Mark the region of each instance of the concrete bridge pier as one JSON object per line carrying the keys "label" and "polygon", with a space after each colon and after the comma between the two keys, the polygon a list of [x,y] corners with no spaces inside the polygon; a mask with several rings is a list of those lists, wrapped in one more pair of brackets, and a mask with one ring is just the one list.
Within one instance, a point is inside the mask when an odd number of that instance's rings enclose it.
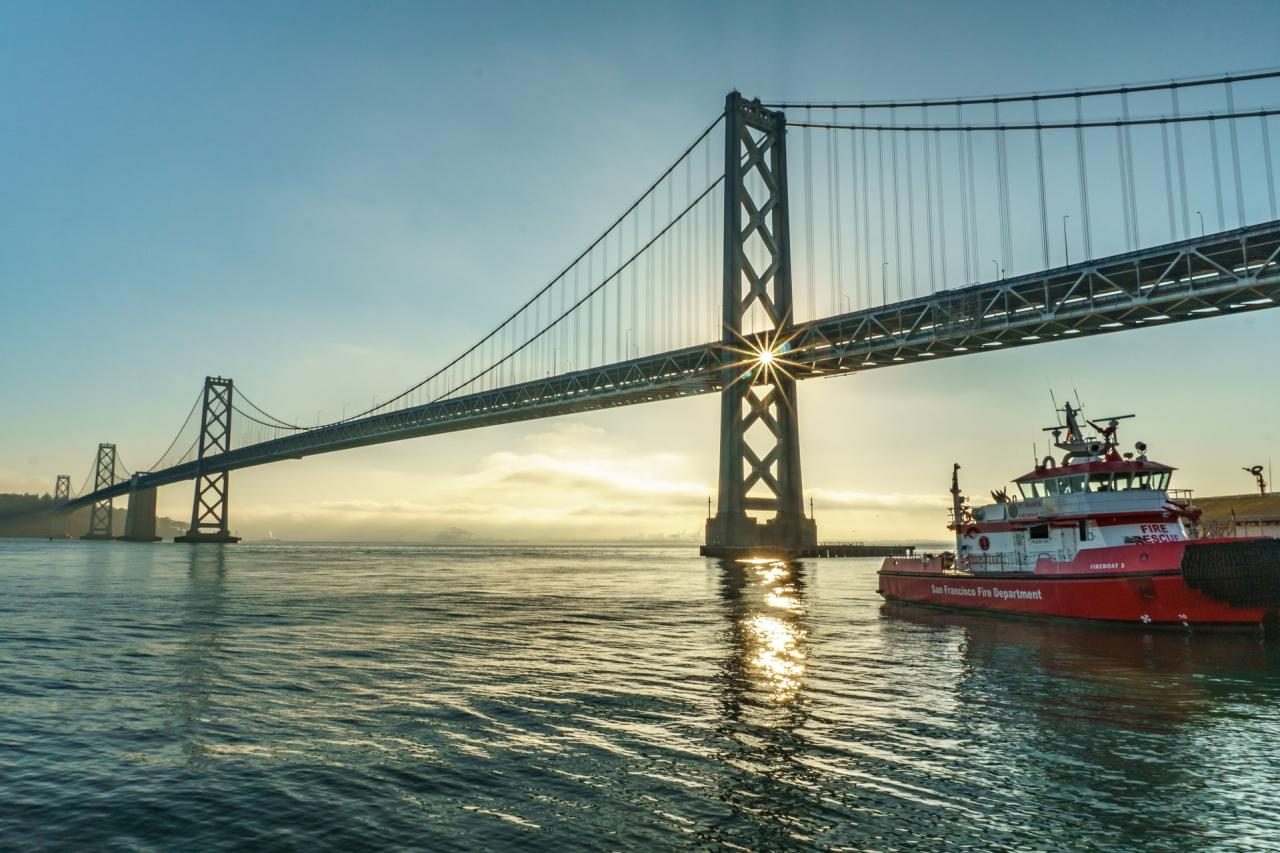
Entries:
{"label": "concrete bridge pier", "polygon": [[157,488],[139,488],[139,474],[134,474],[131,482],[124,535],[118,538],[125,541],[142,542],[152,542],[159,541],[160,537],[156,535],[156,508]]}

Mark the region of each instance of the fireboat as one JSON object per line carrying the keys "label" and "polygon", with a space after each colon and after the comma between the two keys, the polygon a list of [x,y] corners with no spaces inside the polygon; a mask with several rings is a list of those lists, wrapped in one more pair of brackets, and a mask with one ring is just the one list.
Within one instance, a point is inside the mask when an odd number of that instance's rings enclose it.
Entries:
{"label": "fireboat", "polygon": [[[993,503],[973,507],[959,489],[959,463],[952,467],[950,528],[955,538],[955,552],[886,558],[879,572],[879,593],[890,601],[1015,614],[1155,626],[1257,626],[1280,615],[1280,539],[1265,537],[1196,538],[1196,523],[1201,514],[1187,494],[1168,488],[1174,468],[1148,458],[1146,443],[1137,441],[1132,452],[1120,452],[1118,434],[1120,423],[1133,414],[1087,420],[1080,405],[1060,407],[1056,425],[1045,429],[1063,456],[1046,455],[1033,470],[1015,479],[1016,495],[1002,489],[991,492]],[[1096,432],[1087,436],[1081,422]]]}

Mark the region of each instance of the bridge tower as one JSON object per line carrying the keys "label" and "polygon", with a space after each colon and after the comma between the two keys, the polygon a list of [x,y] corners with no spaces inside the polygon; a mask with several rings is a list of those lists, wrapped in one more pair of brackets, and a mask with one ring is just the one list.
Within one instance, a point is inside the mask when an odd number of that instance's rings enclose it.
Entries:
{"label": "bridge tower", "polygon": [[[707,520],[704,555],[728,557],[754,555],[801,556],[816,548],[816,524],[804,514],[799,444],[796,381],[786,373],[783,355],[788,331],[794,322],[793,311],[784,113],[764,109],[757,101],[747,102],[733,91],[726,98],[721,397],[721,433],[717,515]],[[773,514],[762,521],[748,512]],[[749,334],[745,327],[748,317],[754,320]]]}
{"label": "bridge tower", "polygon": [[64,504],[70,500],[70,476],[65,474],[59,474],[56,478],[53,496],[53,501],[55,505],[59,505]]}
{"label": "bridge tower", "polygon": [[[111,498],[93,502],[91,509],[89,531],[80,538],[90,540],[112,538],[113,510],[113,502]],[[94,492],[112,487],[115,481],[116,445],[107,443],[100,443],[98,447],[94,481]]]}
{"label": "bridge tower", "polygon": [[56,476],[53,494],[53,507],[49,514],[49,538],[67,538],[69,514],[63,507],[70,499],[70,475],[60,474]]}
{"label": "bridge tower", "polygon": [[197,469],[191,523],[186,535],[175,538],[175,542],[199,543],[203,542],[230,543],[238,542],[239,538],[229,534],[227,522],[229,495],[229,474],[225,469],[211,473],[206,470],[204,459],[230,451],[233,390],[233,380],[221,377],[206,377],[203,394],[200,437],[198,443]]}

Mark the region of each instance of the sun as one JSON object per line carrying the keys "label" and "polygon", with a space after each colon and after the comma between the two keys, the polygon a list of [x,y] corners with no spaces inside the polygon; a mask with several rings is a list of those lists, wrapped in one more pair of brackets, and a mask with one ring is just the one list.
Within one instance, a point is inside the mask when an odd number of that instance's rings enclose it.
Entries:
{"label": "sun", "polygon": [[803,369],[803,365],[792,359],[792,342],[799,333],[799,329],[787,328],[780,324],[776,328],[748,338],[740,333],[734,333],[741,343],[737,346],[727,345],[727,349],[739,358],[730,365],[741,370],[732,382],[743,382],[749,385],[773,385],[784,379],[794,378],[793,370]]}

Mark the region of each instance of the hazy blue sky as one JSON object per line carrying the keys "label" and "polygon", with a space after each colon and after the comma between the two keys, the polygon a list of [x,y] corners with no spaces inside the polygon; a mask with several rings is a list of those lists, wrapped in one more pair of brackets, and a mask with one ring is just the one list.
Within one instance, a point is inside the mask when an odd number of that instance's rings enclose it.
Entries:
{"label": "hazy blue sky", "polygon": [[[207,372],[226,375],[285,417],[331,417],[414,382],[494,323],[593,238],[718,110],[729,88],[768,98],[888,98],[1052,89],[1223,72],[1274,65],[1280,3],[1231,3],[970,3],[19,3],[0,5],[0,188],[0,490],[49,488],[59,471],[81,480],[98,441],[114,441],[134,467],[160,454]],[[1280,312],[952,360],[801,388],[805,474],[832,536],[939,533],[949,463],[960,460],[977,494],[1024,470],[1048,409],[1046,388],[1075,388],[1098,408],[1135,410],[1154,454],[1184,469],[1181,485],[1216,493],[1248,488],[1240,467],[1280,454],[1274,376]],[[233,524],[247,534],[425,537],[451,526],[499,536],[694,533],[716,472],[716,400],[699,399],[419,440],[235,474]],[[190,511],[187,485],[161,491],[161,512],[181,517]]]}

